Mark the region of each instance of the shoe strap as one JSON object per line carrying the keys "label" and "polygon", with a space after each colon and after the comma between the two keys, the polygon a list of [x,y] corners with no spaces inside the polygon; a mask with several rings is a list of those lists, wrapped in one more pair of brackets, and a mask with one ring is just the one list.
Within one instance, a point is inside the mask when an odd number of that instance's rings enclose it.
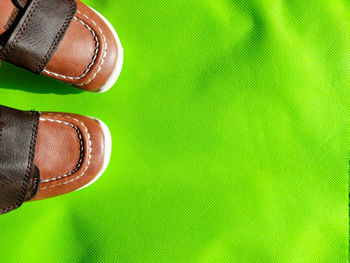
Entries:
{"label": "shoe strap", "polygon": [[16,65],[38,74],[42,73],[56,51],[68,28],[77,10],[77,3],[73,0],[35,0],[19,1],[17,0],[13,2],[19,10],[15,21],[11,26],[4,34],[0,36],[0,58],[8,62]]}
{"label": "shoe strap", "polygon": [[37,191],[40,180],[39,170],[34,164],[35,151],[39,122],[39,112],[26,112],[0,106],[0,215],[9,212],[21,206],[24,202],[33,198]]}
{"label": "shoe strap", "polygon": [[19,9],[21,9],[25,8],[26,3],[27,5],[27,0],[12,0],[13,4]]}

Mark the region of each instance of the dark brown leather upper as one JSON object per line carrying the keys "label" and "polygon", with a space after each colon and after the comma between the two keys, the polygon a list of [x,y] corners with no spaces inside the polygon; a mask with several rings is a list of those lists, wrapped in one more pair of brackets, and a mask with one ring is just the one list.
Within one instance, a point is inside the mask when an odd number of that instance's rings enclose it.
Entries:
{"label": "dark brown leather upper", "polygon": [[[9,30],[4,33],[1,37],[2,47],[0,51],[0,58],[18,66],[25,68],[35,73],[40,74],[45,68],[49,62],[66,32],[76,12],[77,8],[76,2],[73,0],[28,0],[24,8],[20,8],[16,17]],[[24,6],[24,2],[17,2],[16,7]]]}
{"label": "dark brown leather upper", "polygon": [[21,206],[23,202],[33,198],[38,190],[40,178],[38,169],[34,164],[35,150],[38,131],[39,119],[39,113],[35,112],[25,112],[8,108],[0,105],[0,214],[4,214]]}

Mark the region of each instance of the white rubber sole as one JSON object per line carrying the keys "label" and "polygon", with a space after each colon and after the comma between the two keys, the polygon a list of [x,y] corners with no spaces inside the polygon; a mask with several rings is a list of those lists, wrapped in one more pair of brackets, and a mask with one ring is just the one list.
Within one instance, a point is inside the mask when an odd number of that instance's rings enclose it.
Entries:
{"label": "white rubber sole", "polygon": [[110,131],[106,124],[102,121],[98,119],[90,117],[92,119],[96,120],[99,124],[102,129],[104,137],[105,146],[104,147],[104,160],[103,165],[101,169],[95,178],[90,182],[84,186],[76,190],[80,190],[89,186],[96,182],[102,175],[105,171],[107,168],[110,161],[111,156],[112,144],[112,140]]}
{"label": "white rubber sole", "polygon": [[122,69],[124,57],[123,59],[123,49],[119,38],[116,31],[111,23],[102,15],[97,11],[90,7],[89,8],[91,9],[104,21],[109,28],[113,35],[117,43],[118,51],[118,56],[116,65],[111,75],[104,85],[98,90],[97,89],[96,93],[102,93],[107,91],[113,87],[120,75]]}

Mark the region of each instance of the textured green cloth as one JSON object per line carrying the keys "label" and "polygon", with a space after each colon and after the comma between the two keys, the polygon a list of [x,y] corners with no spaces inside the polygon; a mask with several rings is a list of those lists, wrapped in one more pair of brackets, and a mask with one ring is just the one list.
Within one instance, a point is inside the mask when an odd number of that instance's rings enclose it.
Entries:
{"label": "textured green cloth", "polygon": [[86,2],[106,16],[116,28],[125,50],[125,62],[121,77],[113,89],[105,94],[84,93],[44,77],[38,77],[5,63],[0,70],[0,104],[23,109],[66,111],[97,117],[106,122],[111,129],[114,147],[110,165],[103,177],[91,187],[62,197],[26,204],[18,210],[0,217],[0,261],[8,263],[29,262],[141,262],[149,263],[176,262],[222,263],[229,262],[294,262],[298,263],[346,262],[348,246],[348,168],[350,94],[350,3],[344,0],[213,0],[141,1],[91,0]]}

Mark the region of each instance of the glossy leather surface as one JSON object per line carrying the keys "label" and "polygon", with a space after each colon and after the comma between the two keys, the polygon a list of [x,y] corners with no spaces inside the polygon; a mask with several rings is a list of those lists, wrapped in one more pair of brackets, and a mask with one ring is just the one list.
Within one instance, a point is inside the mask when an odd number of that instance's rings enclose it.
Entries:
{"label": "glossy leather surface", "polygon": [[6,213],[15,209],[22,205],[25,200],[30,198],[37,188],[39,175],[33,163],[34,159],[39,119],[39,114],[35,112],[25,112],[0,106],[0,214]]}
{"label": "glossy leather surface", "polygon": [[[47,0],[43,1],[37,0],[29,0],[24,8],[19,8],[16,17],[12,17],[12,24],[7,24],[8,31],[0,37],[3,47],[0,51],[0,57],[6,61],[31,71],[35,73],[40,74],[48,64],[65,34],[72,20],[77,8],[74,0]],[[19,3],[17,6],[21,6]]]}
{"label": "glossy leather surface", "polygon": [[93,180],[101,170],[103,165],[105,141],[102,129],[96,120],[86,117],[74,114],[62,113],[42,113],[40,118],[35,163],[40,170],[41,180],[39,191],[34,200],[38,200],[56,196],[74,191],[84,186]]}
{"label": "glossy leather surface", "polygon": [[[98,14],[80,1],[76,0],[78,10],[63,39],[44,71],[43,74],[66,83],[88,91],[98,91],[107,81],[111,76],[116,66],[118,57],[121,51],[118,50],[117,42],[108,26]],[[6,31],[7,24],[16,8],[10,0],[0,0],[3,4],[0,5],[0,34]]]}

